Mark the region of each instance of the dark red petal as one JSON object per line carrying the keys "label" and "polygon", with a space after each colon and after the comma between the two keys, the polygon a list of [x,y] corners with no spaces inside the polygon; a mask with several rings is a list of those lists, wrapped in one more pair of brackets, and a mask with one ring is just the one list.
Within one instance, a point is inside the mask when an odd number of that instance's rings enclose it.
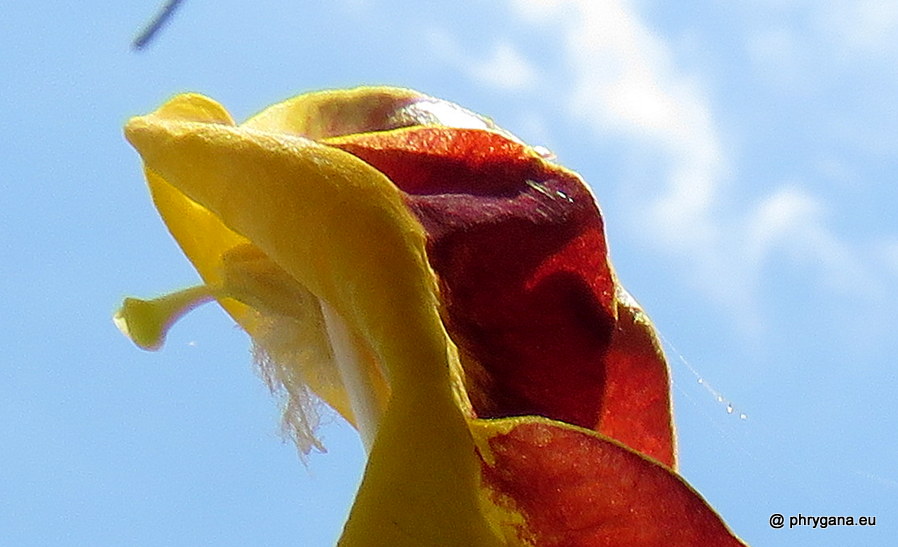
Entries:
{"label": "dark red petal", "polygon": [[520,529],[520,537],[542,547],[648,547],[743,546],[706,502],[675,473],[611,441],[587,432],[540,421],[532,420],[516,425],[503,434],[501,426],[486,425],[498,432],[488,438],[489,453],[482,464],[484,485],[492,491],[494,502],[523,514],[525,523]]}
{"label": "dark red petal", "polygon": [[459,129],[420,126],[404,130],[358,134],[325,141],[365,160],[383,172],[406,193],[427,195],[440,194],[464,194],[488,197],[516,194],[525,179],[541,168],[539,158],[526,153],[524,146],[498,133],[474,129]]}
{"label": "dark red petal", "polygon": [[[446,325],[462,354],[469,394],[478,416],[486,418],[522,415],[538,415],[604,432],[607,426],[630,446],[673,466],[673,438],[668,403],[659,421],[657,414],[619,416],[644,407],[658,408],[657,401],[668,402],[669,390],[666,364],[660,353],[647,353],[643,338],[632,333],[631,317],[618,324],[617,284],[608,260],[602,218],[593,197],[576,174],[541,159],[532,149],[492,131],[424,127],[338,138],[330,143],[358,156],[386,174],[407,196],[407,202],[428,232],[428,259],[439,277]],[[638,381],[627,377],[636,369]]]}

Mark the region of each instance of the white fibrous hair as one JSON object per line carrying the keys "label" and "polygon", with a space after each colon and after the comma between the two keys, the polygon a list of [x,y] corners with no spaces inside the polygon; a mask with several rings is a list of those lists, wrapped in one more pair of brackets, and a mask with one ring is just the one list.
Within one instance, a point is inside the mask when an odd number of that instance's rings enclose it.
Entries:
{"label": "white fibrous hair", "polygon": [[323,416],[333,418],[333,412],[309,386],[331,386],[340,380],[328,371],[335,371],[331,349],[324,332],[320,312],[315,301],[315,310],[310,310],[309,316],[301,319],[282,315],[260,315],[258,325],[254,330],[252,356],[258,372],[274,396],[280,399],[283,413],[281,427],[282,435],[295,444],[301,460],[306,463],[312,450],[327,452],[317,434]]}

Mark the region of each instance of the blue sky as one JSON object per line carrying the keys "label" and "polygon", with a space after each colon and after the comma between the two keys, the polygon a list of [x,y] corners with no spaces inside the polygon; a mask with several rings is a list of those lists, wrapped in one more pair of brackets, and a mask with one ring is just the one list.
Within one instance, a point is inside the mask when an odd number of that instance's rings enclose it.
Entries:
{"label": "blue sky", "polygon": [[[307,90],[375,83],[412,87],[482,112],[531,143],[545,145],[590,183],[603,207],[613,259],[621,279],[652,316],[669,347],[680,442],[681,471],[743,538],[755,545],[890,545],[898,533],[898,436],[893,417],[897,391],[898,226],[892,213],[898,203],[898,44],[898,6],[893,2],[756,2],[564,1],[434,2],[340,0],[318,6],[280,0],[186,2],[150,48],[134,54],[127,45],[162,2],[144,0],[127,3],[11,3],[0,22],[0,184],[0,291],[7,309],[0,337],[0,537],[9,545],[331,545],[339,535],[365,459],[355,433],[335,419],[321,431],[329,453],[312,457],[306,467],[278,435],[278,405],[252,370],[247,337],[211,305],[181,321],[160,353],[140,352],[117,332],[109,318],[124,295],[150,296],[195,283],[196,275],[170,239],[147,198],[138,158],[120,135],[127,117],[148,112],[176,92],[197,91],[218,99],[240,120],[275,102]],[[769,515],[876,515],[876,528],[780,529],[767,526]]]}

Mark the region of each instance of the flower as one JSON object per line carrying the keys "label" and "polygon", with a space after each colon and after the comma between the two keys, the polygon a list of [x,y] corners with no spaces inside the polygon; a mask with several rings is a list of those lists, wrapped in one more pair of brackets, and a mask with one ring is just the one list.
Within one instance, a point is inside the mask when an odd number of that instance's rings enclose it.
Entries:
{"label": "flower", "polygon": [[250,335],[272,384],[287,391],[285,420],[304,452],[318,445],[307,409],[310,390],[357,427],[369,454],[364,476],[340,545],[547,545],[743,545],[707,504],[677,473],[667,365],[650,321],[619,283],[609,262],[602,218],[595,201],[578,175],[554,163],[544,150],[528,146],[488,120],[446,101],[394,87],[309,93],[270,107],[238,127],[222,106],[200,95],[178,95],[152,114],[128,121],[125,135],[142,156],[151,195],[168,228],[204,280],[204,285],[150,301],[127,298],[115,322],[142,348],[158,349],[171,322],[194,306],[215,298]]}

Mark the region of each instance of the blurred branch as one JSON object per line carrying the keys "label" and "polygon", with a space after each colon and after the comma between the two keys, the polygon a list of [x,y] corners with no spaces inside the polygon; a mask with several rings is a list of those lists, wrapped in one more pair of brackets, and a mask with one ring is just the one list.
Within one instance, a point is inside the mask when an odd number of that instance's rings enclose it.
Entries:
{"label": "blurred branch", "polygon": [[163,6],[153,19],[132,42],[132,49],[141,50],[145,48],[154,38],[161,29],[171,18],[174,12],[184,0],[168,0]]}

